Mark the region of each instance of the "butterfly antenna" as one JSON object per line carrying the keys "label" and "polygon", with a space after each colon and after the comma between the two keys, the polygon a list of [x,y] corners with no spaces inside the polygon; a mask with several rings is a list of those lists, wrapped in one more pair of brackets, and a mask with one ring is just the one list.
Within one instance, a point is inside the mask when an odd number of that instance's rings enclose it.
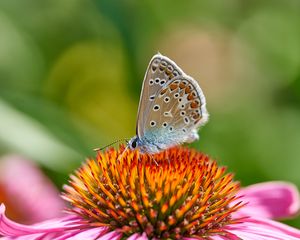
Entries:
{"label": "butterfly antenna", "polygon": [[119,142],[124,141],[128,144],[129,139],[125,138],[127,139],[120,139],[113,142],[103,147],[99,148],[92,149],[95,151],[102,151],[103,149],[107,149],[106,148],[111,146]]}

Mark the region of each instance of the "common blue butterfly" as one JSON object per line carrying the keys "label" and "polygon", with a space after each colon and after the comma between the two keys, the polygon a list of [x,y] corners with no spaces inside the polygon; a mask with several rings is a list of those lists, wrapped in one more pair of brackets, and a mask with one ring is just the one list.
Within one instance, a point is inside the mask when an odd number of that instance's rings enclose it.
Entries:
{"label": "common blue butterfly", "polygon": [[140,98],[136,128],[136,136],[131,139],[128,143],[128,148],[133,149],[137,148],[143,153],[157,153],[163,150],[179,144],[192,142],[199,139],[198,131],[199,127],[205,124],[208,120],[208,113],[206,109],[206,102],[205,97],[197,81],[187,75],[171,60],[167,57],[160,54],[154,55],[149,64],[144,79]]}

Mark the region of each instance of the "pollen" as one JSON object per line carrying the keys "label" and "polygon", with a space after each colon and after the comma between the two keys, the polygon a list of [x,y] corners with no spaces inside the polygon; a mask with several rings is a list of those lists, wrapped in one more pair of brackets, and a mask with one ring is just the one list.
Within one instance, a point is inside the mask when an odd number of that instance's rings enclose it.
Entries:
{"label": "pollen", "polygon": [[70,178],[69,184],[64,187],[63,197],[70,205],[66,211],[77,214],[94,226],[105,226],[112,230],[117,230],[123,234],[125,238],[135,233],[146,233],[149,239],[181,239],[185,237],[191,237],[206,238],[217,233],[222,234],[225,226],[231,224],[239,223],[241,219],[236,219],[231,215],[245,204],[235,195],[239,188],[239,184],[233,180],[233,174],[226,174],[226,168],[218,166],[216,162],[204,154],[182,147],[175,147],[154,155],[142,154],[137,150],[128,150],[121,146],[119,150],[111,148],[103,152],[98,151],[96,159],[88,159]]}

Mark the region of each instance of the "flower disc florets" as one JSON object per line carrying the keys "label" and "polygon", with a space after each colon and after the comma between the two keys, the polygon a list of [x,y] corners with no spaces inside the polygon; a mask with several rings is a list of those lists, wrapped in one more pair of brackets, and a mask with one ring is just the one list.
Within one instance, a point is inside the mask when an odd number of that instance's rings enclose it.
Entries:
{"label": "flower disc florets", "polygon": [[64,198],[73,205],[67,210],[79,215],[92,226],[106,226],[113,230],[122,232],[124,237],[137,233],[146,233],[149,239],[180,239],[184,237],[199,237],[204,238],[216,234],[222,234],[222,228],[226,225],[235,223],[239,220],[232,218],[231,214],[242,206],[241,201],[233,206],[232,202],[237,200],[235,193],[239,188],[239,184],[233,181],[233,174],[225,174],[225,167],[218,167],[216,162],[212,160],[207,156],[194,150],[180,147],[173,148],[154,155],[142,154],[137,151],[125,150],[123,146],[119,151],[110,149],[103,153],[99,151],[96,160],[89,159],[71,176],[70,185],[65,187]]}

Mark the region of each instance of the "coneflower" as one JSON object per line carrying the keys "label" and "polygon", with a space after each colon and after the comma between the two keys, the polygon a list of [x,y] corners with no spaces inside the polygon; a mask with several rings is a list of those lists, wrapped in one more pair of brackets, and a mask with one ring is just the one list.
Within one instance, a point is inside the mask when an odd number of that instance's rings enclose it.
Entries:
{"label": "coneflower", "polygon": [[237,223],[240,219],[233,219],[230,215],[244,205],[240,201],[234,205],[229,205],[237,198],[235,194],[239,188],[239,184],[233,181],[233,174],[225,174],[225,167],[218,167],[216,162],[211,160],[205,155],[192,150],[176,147],[155,155],[140,154],[136,151],[127,151],[122,154],[122,158],[117,160],[119,153],[113,149],[103,153],[99,153],[96,160],[88,160],[71,178],[70,185],[65,187],[66,193],[63,198],[73,205],[69,210],[79,215],[93,225],[106,226],[111,230],[117,230],[125,236],[129,236],[135,233],[146,233],[148,238],[170,239],[181,239],[185,237],[198,236],[205,237],[216,233],[223,234],[222,228],[227,225]]}
{"label": "coneflower", "polygon": [[[6,219],[3,206],[0,224],[0,233],[8,239],[15,239],[19,237],[33,239],[180,239],[300,239],[300,231],[268,219],[275,217],[286,217],[298,211],[299,207],[298,191],[292,185],[280,183],[270,183],[257,187],[257,199],[247,194],[247,189],[240,191],[239,183],[233,180],[233,174],[226,172],[226,167],[219,167],[216,162],[205,155],[196,151],[181,147],[172,148],[155,155],[141,154],[137,151],[125,150],[122,146],[120,150],[110,149],[104,152],[98,152],[96,159],[88,159],[70,178],[69,185],[64,186],[63,198],[70,203],[67,211],[70,216],[53,221],[31,226],[19,225]],[[271,214],[272,210],[267,207],[268,203],[261,201],[261,207],[257,203],[259,198],[264,196],[263,190],[273,185],[270,189],[279,193],[271,200],[277,199],[277,208],[282,209],[275,214]],[[252,213],[246,209],[262,209],[262,215],[256,212]],[[279,194],[284,190],[285,196]],[[255,191],[252,187],[248,192]],[[290,200],[288,205],[286,199]]]}

